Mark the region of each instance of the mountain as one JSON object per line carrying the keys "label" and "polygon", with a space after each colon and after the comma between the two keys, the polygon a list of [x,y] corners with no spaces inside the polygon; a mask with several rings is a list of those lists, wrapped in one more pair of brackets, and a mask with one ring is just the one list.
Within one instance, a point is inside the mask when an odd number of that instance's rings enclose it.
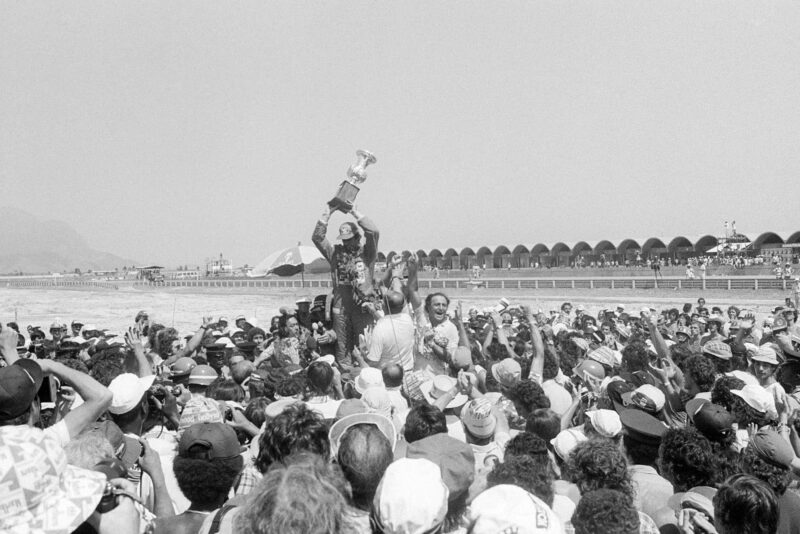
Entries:
{"label": "mountain", "polygon": [[62,221],[46,221],[16,207],[0,207],[0,215],[2,222],[2,231],[0,231],[0,273],[10,273],[20,271],[26,274],[71,271],[77,268],[84,272],[88,270],[110,270],[136,264],[134,260],[126,259],[104,252],[92,249],[84,237],[68,224]]}

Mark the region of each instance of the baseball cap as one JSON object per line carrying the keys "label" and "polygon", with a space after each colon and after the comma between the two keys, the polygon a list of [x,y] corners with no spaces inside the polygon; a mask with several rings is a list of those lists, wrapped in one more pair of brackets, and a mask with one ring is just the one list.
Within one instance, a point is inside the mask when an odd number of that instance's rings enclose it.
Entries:
{"label": "baseball cap", "polygon": [[3,506],[0,510],[0,532],[68,533],[73,531],[94,512],[108,483],[104,474],[69,465],[63,448],[52,438],[39,429],[25,425],[0,427],[0,467],[4,484]]}
{"label": "baseball cap", "polygon": [[788,324],[782,314],[777,314],[773,319],[772,328],[773,332],[776,332],[785,330],[788,328]]}
{"label": "baseball cap", "polygon": [[495,534],[509,532],[532,534],[544,533],[555,534],[563,532],[559,519],[553,511],[543,501],[516,485],[502,484],[491,487],[484,491],[473,500],[467,512],[467,519],[471,527],[469,531],[473,534]]}
{"label": "baseball cap", "polygon": [[372,518],[382,532],[388,532],[410,534],[421,534],[433,531],[444,522],[447,513],[449,493],[447,486],[443,482],[440,469],[436,464],[426,459],[401,458],[388,466],[375,493],[373,504]]}
{"label": "baseball cap", "polygon": [[131,373],[123,373],[112,380],[108,387],[113,396],[111,404],[108,410],[111,414],[117,415],[127,413],[134,409],[141,401],[145,394],[152,385],[155,379],[155,375],[151,375],[144,377],[139,377]]}
{"label": "baseball cap", "polygon": [[666,399],[664,393],[658,388],[650,384],[643,384],[634,390],[621,395],[622,403],[625,407],[637,408],[652,413],[656,413],[663,409]]}
{"label": "baseball cap", "polygon": [[218,401],[205,397],[199,396],[195,396],[188,401],[181,413],[178,425],[178,432],[181,433],[193,425],[206,422],[213,423],[223,423],[222,411]]}
{"label": "baseball cap", "polygon": [[511,358],[507,358],[494,364],[491,368],[492,375],[499,384],[505,387],[512,387],[521,379],[521,366],[517,361]]}
{"label": "baseball cap", "polygon": [[408,444],[406,458],[424,458],[439,466],[441,478],[449,490],[449,498],[451,502],[466,494],[474,478],[475,463],[473,450],[470,445],[443,433],[438,433]]}
{"label": "baseball cap", "polygon": [[549,440],[554,450],[562,460],[566,460],[571,452],[579,443],[588,440],[587,436],[581,431],[575,428],[572,428],[561,431],[555,438]]}
{"label": "baseball cap", "polygon": [[599,409],[586,412],[586,414],[589,418],[594,429],[602,436],[610,438],[616,437],[621,432],[622,428],[620,417],[616,411],[604,409]]}
{"label": "baseball cap", "polygon": [[781,436],[778,432],[767,426],[758,430],[756,434],[751,438],[748,446],[752,448],[761,458],[774,465],[786,468],[790,468],[795,457],[794,451],[788,441]]}
{"label": "baseball cap", "polygon": [[712,441],[721,441],[733,432],[733,423],[736,421],[732,414],[722,406],[708,402],[704,402],[699,407],[695,413],[689,415],[695,426],[700,432]]}
{"label": "baseball cap", "polygon": [[376,426],[381,433],[386,437],[393,450],[397,442],[397,431],[391,420],[385,416],[377,413],[355,413],[343,417],[337,420],[331,427],[328,433],[331,451],[331,455],[334,459],[338,452],[341,439],[347,430],[353,426],[360,424],[367,424]]}
{"label": "baseball cap", "polygon": [[241,460],[239,441],[233,428],[221,422],[201,422],[192,425],[185,429],[178,443],[178,455],[187,458],[200,458],[209,460],[216,459],[229,459],[239,457]]}
{"label": "baseball cap", "polygon": [[21,415],[30,408],[41,386],[44,377],[40,366],[35,360],[25,359],[18,359],[14,364],[0,369],[0,420],[8,420],[13,419]]}
{"label": "baseball cap", "polygon": [[749,406],[762,413],[775,413],[776,411],[773,396],[766,389],[759,385],[745,385],[742,389],[738,390],[732,389],[731,392],[744,400]]}
{"label": "baseball cap", "polygon": [[355,235],[352,224],[350,223],[343,223],[339,229],[339,234],[337,239],[342,240],[352,239]]}
{"label": "baseball cap", "polygon": [[701,351],[705,354],[717,358],[725,360],[729,360],[732,358],[732,354],[730,346],[722,341],[712,340],[702,346]]}
{"label": "baseball cap", "polygon": [[483,397],[469,401],[462,410],[460,416],[462,421],[469,433],[477,438],[486,438],[490,437],[494,434],[498,420],[492,412],[492,402]]}
{"label": "baseball cap", "polygon": [[654,445],[658,445],[667,428],[663,423],[653,416],[640,410],[634,409],[627,409],[620,412],[620,420],[625,430],[626,436],[640,443]]}
{"label": "baseball cap", "polygon": [[132,468],[138,459],[142,450],[142,445],[136,438],[124,435],[121,429],[113,421],[107,420],[93,423],[80,432],[81,434],[88,433],[94,433],[102,435],[110,444],[114,451],[116,458],[120,460],[124,468],[128,469]]}

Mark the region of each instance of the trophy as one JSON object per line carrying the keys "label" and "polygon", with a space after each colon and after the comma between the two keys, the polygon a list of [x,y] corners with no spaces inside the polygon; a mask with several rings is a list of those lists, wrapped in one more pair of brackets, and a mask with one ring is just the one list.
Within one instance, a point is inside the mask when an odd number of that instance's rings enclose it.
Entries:
{"label": "trophy", "polygon": [[329,206],[342,212],[347,213],[352,209],[354,201],[360,189],[356,184],[363,183],[367,178],[366,169],[367,166],[376,162],[375,156],[370,152],[363,150],[358,150],[356,153],[358,157],[358,162],[354,165],[349,167],[347,174],[348,178],[341,183],[335,197],[328,202]]}

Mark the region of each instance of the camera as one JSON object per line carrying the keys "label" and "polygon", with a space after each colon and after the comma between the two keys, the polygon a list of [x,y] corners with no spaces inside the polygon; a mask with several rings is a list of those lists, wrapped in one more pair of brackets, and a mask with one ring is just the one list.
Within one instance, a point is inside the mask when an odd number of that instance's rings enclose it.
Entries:
{"label": "camera", "polygon": [[117,498],[118,494],[115,488],[110,483],[106,483],[101,499],[96,508],[97,513],[103,514],[115,509],[118,504]]}

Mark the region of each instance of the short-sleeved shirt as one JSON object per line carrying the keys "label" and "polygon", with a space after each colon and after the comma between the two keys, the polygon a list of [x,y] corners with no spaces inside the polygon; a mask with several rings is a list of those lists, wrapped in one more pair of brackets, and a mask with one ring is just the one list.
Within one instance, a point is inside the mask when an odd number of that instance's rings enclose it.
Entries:
{"label": "short-sleeved shirt", "polygon": [[416,316],[415,353],[414,369],[427,371],[435,375],[447,373],[447,364],[438,358],[431,348],[427,346],[431,336],[435,338],[440,337],[446,338],[447,342],[446,348],[448,356],[452,357],[458,345],[459,336],[457,326],[447,319],[435,327],[432,326],[426,312],[421,308],[415,311]]}
{"label": "short-sleeved shirt", "polygon": [[410,314],[405,312],[387,315],[378,320],[373,329],[369,350],[364,359],[373,362],[379,362],[379,368],[392,364],[399,364],[406,372],[414,370],[414,355],[415,327],[414,322]]}

